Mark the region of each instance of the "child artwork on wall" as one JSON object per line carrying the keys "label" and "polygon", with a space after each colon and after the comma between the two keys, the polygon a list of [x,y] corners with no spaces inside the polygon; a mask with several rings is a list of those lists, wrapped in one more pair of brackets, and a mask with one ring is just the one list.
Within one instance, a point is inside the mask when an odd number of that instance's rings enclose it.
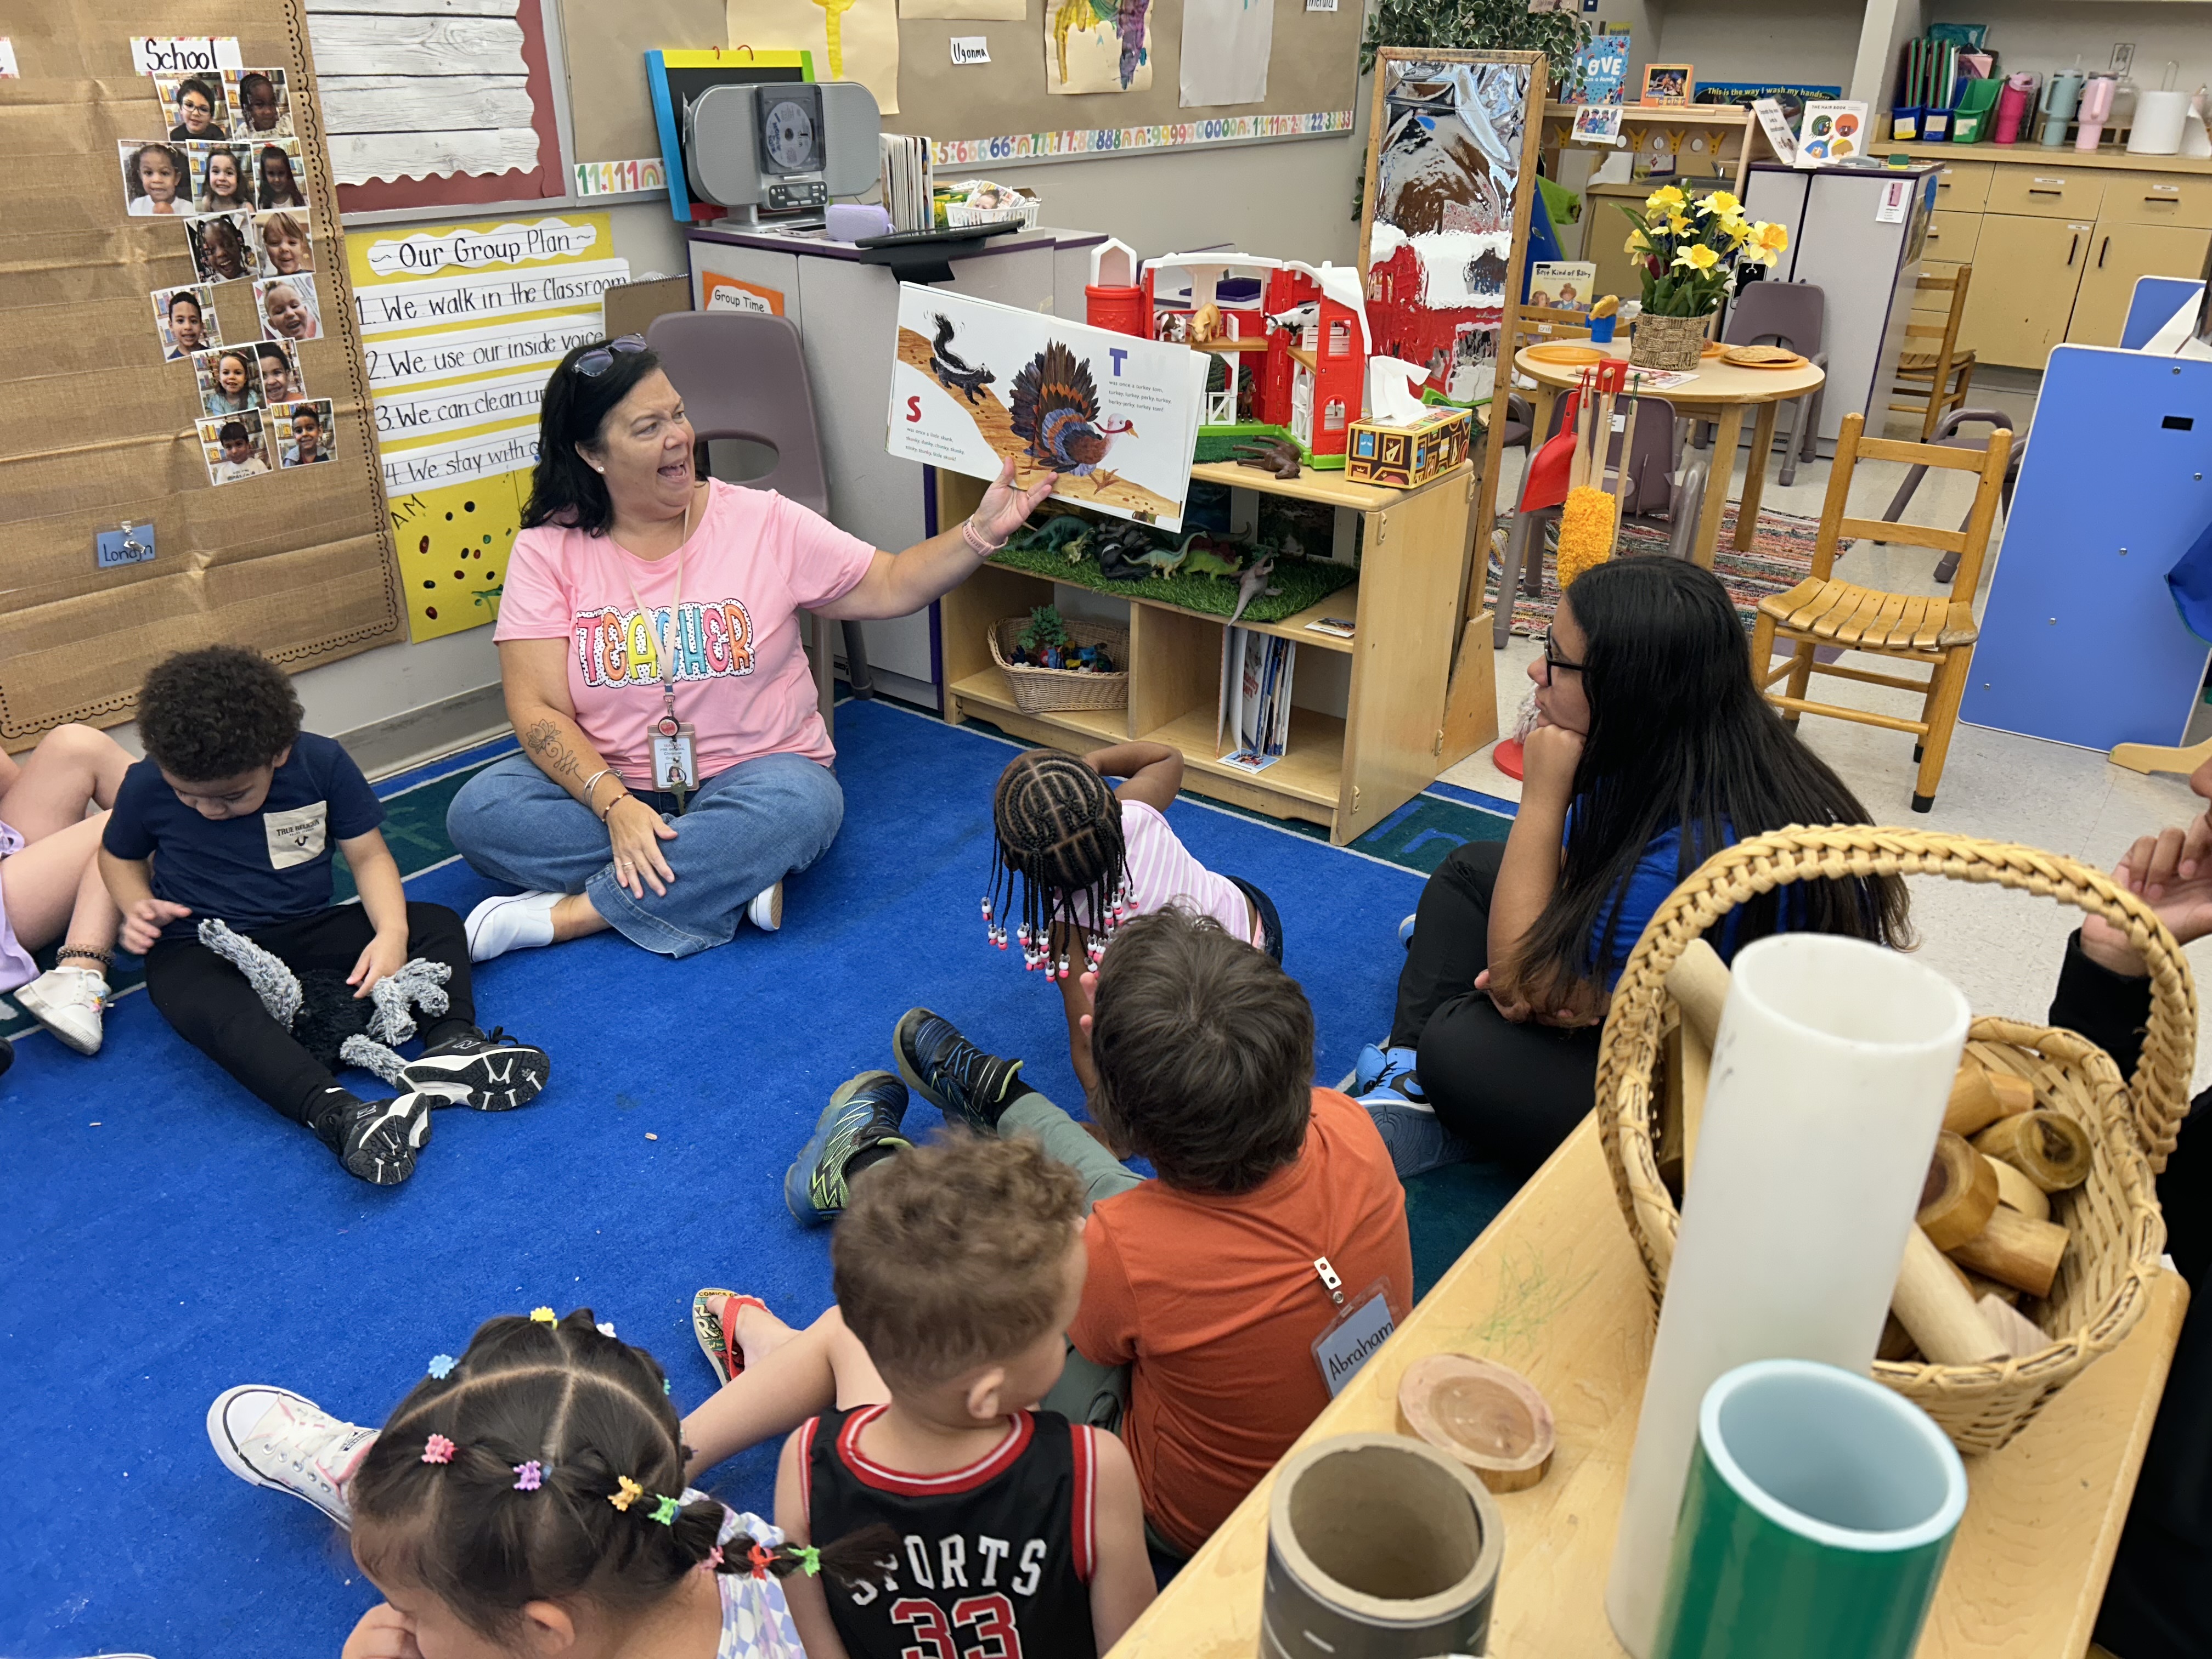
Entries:
{"label": "child artwork on wall", "polygon": [[211,288],[203,285],[190,285],[154,291],[151,296],[158,336],[166,361],[181,361],[222,342]]}
{"label": "child artwork on wall", "polygon": [[1184,0],[1179,74],[1179,102],[1182,108],[1261,102],[1267,95],[1274,8],[1271,0]]}
{"label": "child artwork on wall", "polygon": [[258,267],[259,257],[252,216],[241,212],[195,217],[185,228],[197,278],[203,283],[240,280],[251,276]]}
{"label": "child artwork on wall", "polygon": [[320,307],[313,276],[303,275],[256,282],[253,291],[257,310],[262,320],[264,333],[281,341],[296,343],[321,337]]}
{"label": "child artwork on wall", "polygon": [[128,215],[134,216],[184,216],[191,214],[190,162],[184,148],[171,143],[120,141],[118,147]]}
{"label": "child artwork on wall", "polygon": [[824,81],[855,81],[866,87],[884,114],[898,113],[899,33],[896,0],[725,0],[726,46],[732,50],[801,50],[813,53],[814,76]]}
{"label": "child artwork on wall", "polygon": [[1149,90],[1152,77],[1151,0],[1043,0],[1047,90],[1054,94]]}
{"label": "child artwork on wall", "polygon": [[995,479],[1006,458],[1016,461],[1016,487],[1025,487],[1047,471],[1059,475],[1055,497],[1173,531],[1181,527],[1203,395],[1207,356],[1177,345],[1077,325],[1045,315],[915,285],[902,283],[889,422],[889,453],[979,477]]}
{"label": "child artwork on wall", "polygon": [[286,70],[280,68],[250,68],[222,71],[225,94],[234,117],[232,137],[246,141],[294,136]]}
{"label": "child artwork on wall", "polygon": [[1384,57],[1378,63],[1381,137],[1375,150],[1371,217],[1364,261],[1367,275],[1367,313],[1376,353],[1425,366],[1425,388],[1453,404],[1472,404],[1489,397],[1495,379],[1498,331],[1504,309],[1530,91],[1528,63],[1450,63]]}
{"label": "child artwork on wall", "polygon": [[239,414],[201,419],[195,423],[212,483],[219,486],[269,474],[272,470],[268,460],[262,411],[257,410]]}

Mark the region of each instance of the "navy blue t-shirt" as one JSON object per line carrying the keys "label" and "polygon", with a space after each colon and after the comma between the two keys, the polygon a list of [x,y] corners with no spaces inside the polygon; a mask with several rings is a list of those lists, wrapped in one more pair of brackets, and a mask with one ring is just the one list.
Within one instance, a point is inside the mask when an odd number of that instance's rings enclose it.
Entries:
{"label": "navy blue t-shirt", "polygon": [[332,854],[337,844],[380,826],[385,811],[359,768],[337,741],[303,732],[295,741],[259,811],[231,818],[210,820],[179,799],[151,759],[139,760],[128,769],[103,835],[104,848],[119,859],[151,861],[150,881],[155,896],[191,907],[193,915],[167,924],[164,939],[192,938],[201,918],[217,916],[241,933],[313,915],[332,903]]}

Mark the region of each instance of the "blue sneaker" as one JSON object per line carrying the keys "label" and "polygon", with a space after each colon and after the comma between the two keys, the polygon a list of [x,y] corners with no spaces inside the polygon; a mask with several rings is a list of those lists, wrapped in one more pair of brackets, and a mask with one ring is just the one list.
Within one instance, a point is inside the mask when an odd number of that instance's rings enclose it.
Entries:
{"label": "blue sneaker", "polygon": [[1400,926],[1398,934],[1401,945],[1409,950],[1413,935],[1417,921],[1417,912],[1404,918]]}
{"label": "blue sneaker", "polygon": [[898,1133],[909,1100],[906,1086],[888,1072],[874,1071],[860,1074],[838,1088],[818,1118],[813,1133],[786,1174],[784,1196],[792,1215],[804,1222],[830,1222],[842,1213],[848,1199],[848,1169],[854,1156],[876,1146],[908,1150],[912,1143]]}
{"label": "blue sneaker", "polygon": [[1359,1099],[1389,1150],[1395,1170],[1402,1182],[1429,1170],[1473,1159],[1474,1150],[1440,1123],[1431,1106],[1408,1099],[1393,1088],[1377,1087],[1369,1091]]}
{"label": "blue sneaker", "polygon": [[1352,1087],[1346,1091],[1358,1099],[1377,1089],[1395,1093],[1411,1102],[1425,1105],[1425,1097],[1416,1072],[1417,1052],[1411,1047],[1395,1047],[1386,1049],[1371,1043],[1363,1047],[1354,1069]]}
{"label": "blue sneaker", "polygon": [[999,1118],[1008,1103],[1028,1090],[1018,1080],[1023,1060],[988,1054],[966,1039],[951,1022],[918,1006],[903,1014],[894,1030],[894,1045],[899,1073],[908,1084],[943,1113],[949,1123],[962,1124],[986,1137],[997,1134]]}

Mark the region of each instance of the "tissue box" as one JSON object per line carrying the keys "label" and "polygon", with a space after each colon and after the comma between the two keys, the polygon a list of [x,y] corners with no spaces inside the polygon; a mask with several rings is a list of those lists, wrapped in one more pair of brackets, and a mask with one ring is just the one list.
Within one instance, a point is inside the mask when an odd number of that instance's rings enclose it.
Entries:
{"label": "tissue box", "polygon": [[1468,410],[1439,407],[1411,425],[1363,420],[1350,423],[1346,455],[1346,481],[1409,489],[1423,484],[1468,459],[1472,417]]}

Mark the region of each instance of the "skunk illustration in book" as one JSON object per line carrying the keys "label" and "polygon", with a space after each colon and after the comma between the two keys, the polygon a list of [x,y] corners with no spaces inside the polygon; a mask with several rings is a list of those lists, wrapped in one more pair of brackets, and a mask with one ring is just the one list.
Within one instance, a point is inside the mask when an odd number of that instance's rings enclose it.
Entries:
{"label": "skunk illustration in book", "polygon": [[1059,473],[1091,477],[1101,485],[1115,482],[1115,475],[1102,467],[1115,437],[1136,431],[1130,421],[1100,418],[1098,395],[1088,362],[1078,360],[1065,343],[1053,341],[1017,374],[1013,384],[1010,414],[1012,430],[1025,441],[1032,457]]}
{"label": "skunk illustration in book", "polygon": [[971,366],[951,349],[955,325],[943,313],[932,313],[938,326],[932,343],[931,368],[946,389],[963,394],[971,404],[976,404],[982,388],[995,382],[996,375],[985,366]]}

